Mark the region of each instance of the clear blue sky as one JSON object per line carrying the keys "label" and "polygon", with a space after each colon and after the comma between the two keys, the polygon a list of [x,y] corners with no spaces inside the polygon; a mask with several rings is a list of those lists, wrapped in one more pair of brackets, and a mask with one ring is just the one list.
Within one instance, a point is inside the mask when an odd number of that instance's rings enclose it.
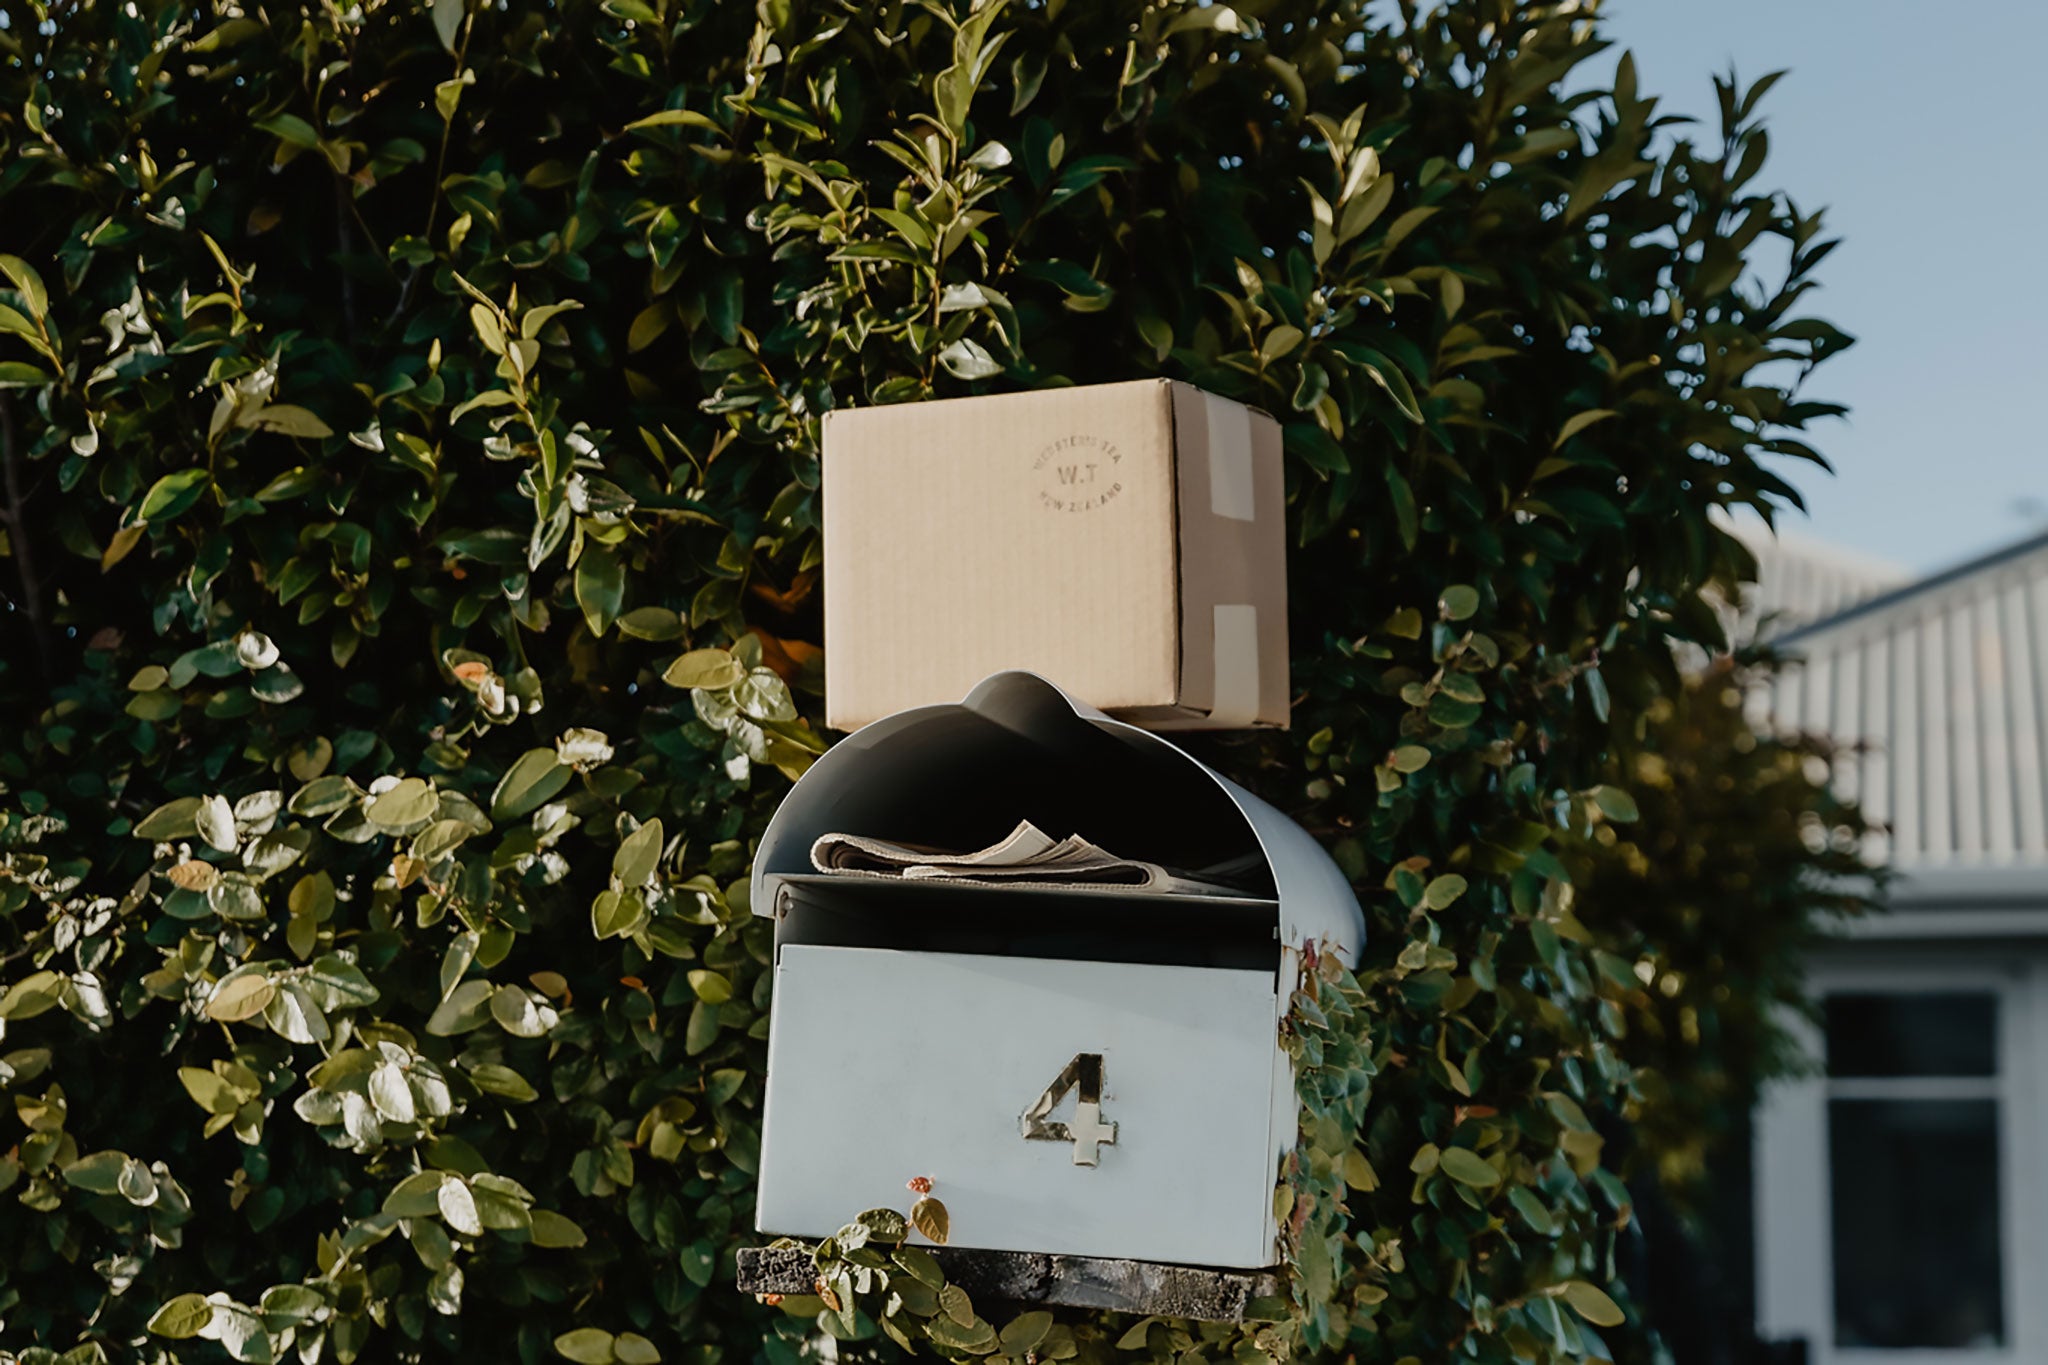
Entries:
{"label": "clear blue sky", "polygon": [[1810,394],[1850,405],[1851,416],[1822,425],[1814,442],[1837,468],[1833,478],[1803,465],[1783,471],[1805,494],[1812,518],[1780,525],[1922,570],[1940,567],[2048,527],[2048,283],[2048,112],[2040,75],[2048,47],[2048,0],[1991,0],[1937,5],[1901,0],[1608,0],[1600,6],[1609,38],[1636,54],[1641,91],[1663,97],[1659,111],[1715,118],[1711,77],[1733,63],[1744,82],[1783,67],[1791,71],[1764,100],[1772,151],[1762,179],[1789,192],[1803,210],[1826,206],[1828,228],[1844,242],[1823,266],[1811,310],[1859,338],[1857,346],[1818,370]]}

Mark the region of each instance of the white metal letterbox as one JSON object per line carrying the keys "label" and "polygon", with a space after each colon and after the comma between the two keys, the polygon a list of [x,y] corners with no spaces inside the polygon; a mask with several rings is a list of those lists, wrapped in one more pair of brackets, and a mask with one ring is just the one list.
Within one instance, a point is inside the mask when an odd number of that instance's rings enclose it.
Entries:
{"label": "white metal letterbox", "polygon": [[[1307,832],[1161,737],[1080,706],[1034,674],[994,675],[960,704],[915,709],[867,726],[826,753],[786,798],[757,851],[753,906],[776,919],[776,962],[757,1218],[761,1231],[818,1239],[869,1207],[905,1207],[908,1179],[929,1176],[951,1215],[951,1246],[1254,1269],[1277,1263],[1274,1184],[1297,1135],[1297,1103],[1281,1030],[1305,943],[1355,963],[1364,923],[1347,880]],[[1190,896],[853,878],[814,872],[809,852],[820,835],[845,832],[950,849],[990,844],[1023,818],[1056,837],[1074,832],[1118,854],[1188,869],[1241,859],[1251,871],[1242,895]]]}

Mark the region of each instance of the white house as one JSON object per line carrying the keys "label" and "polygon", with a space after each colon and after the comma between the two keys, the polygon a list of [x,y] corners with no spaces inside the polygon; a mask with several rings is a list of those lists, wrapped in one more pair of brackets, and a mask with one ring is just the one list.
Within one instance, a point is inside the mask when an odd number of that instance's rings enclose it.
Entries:
{"label": "white house", "polygon": [[1824,1073],[1774,1087],[1757,1118],[1755,1156],[1757,1334],[1766,1340],[1803,1343],[1810,1364],[1960,1365],[1964,1362],[2048,1362],[2048,534],[1939,574],[1853,602],[1776,638],[1798,662],[1768,698],[1773,722],[1868,745],[1838,766],[1840,786],[1890,829],[1871,854],[1894,870],[1889,912],[1857,923],[1811,963],[1822,1020],[1808,1051],[1825,1059]]}

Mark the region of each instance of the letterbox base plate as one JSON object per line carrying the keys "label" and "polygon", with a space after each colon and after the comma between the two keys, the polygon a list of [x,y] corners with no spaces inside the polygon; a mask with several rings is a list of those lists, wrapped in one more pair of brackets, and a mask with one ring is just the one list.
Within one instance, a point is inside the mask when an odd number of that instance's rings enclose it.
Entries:
{"label": "letterbox base plate", "polygon": [[[958,1284],[973,1297],[1022,1304],[1058,1305],[1221,1322],[1243,1322],[1259,1307],[1254,1301],[1284,1294],[1278,1271],[1217,1270],[1129,1260],[941,1247],[931,1250],[950,1282]],[[800,1248],[741,1248],[737,1256],[738,1289],[753,1294],[809,1294],[815,1292],[816,1274],[810,1251]]]}

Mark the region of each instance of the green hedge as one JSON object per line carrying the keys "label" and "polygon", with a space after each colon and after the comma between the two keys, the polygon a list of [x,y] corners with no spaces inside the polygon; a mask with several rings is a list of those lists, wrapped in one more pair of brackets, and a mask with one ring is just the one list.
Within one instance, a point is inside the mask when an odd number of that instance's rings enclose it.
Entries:
{"label": "green hedge", "polygon": [[[1313,1313],[1293,1327],[1202,1344],[1179,1328],[1062,1319],[1079,1355],[1260,1359],[1293,1341],[1374,1361],[1572,1359],[1642,1334],[1606,1325],[1628,1197],[1601,1134],[1626,1131],[1705,1066],[1744,1079],[1776,1043],[1717,1025],[1788,989],[1788,953],[1735,996],[1680,966],[1670,918],[1595,874],[1643,805],[1630,788],[1679,684],[1671,642],[1717,636],[1702,590],[1751,567],[1708,511],[1788,506],[1804,425],[1836,410],[1798,395],[1806,371],[1848,340],[1798,310],[1826,244],[1817,220],[1759,186],[1758,88],[1722,90],[1722,129],[1703,136],[1659,118],[1624,59],[1611,90],[1585,75],[1604,41],[1579,6],[1474,0],[1369,19],[1363,3],[861,5],[688,1],[0,4],[0,526],[0,1091],[0,1344],[121,1360],[551,1358],[795,1363],[819,1330],[731,1288],[732,1249],[750,1239],[769,937],[745,903],[750,845],[819,732],[817,417],[834,406],[1167,374],[1267,407],[1286,423],[1297,697],[1291,734],[1207,741],[1202,750],[1322,835],[1360,886],[1373,934],[1339,1094],[1373,1093],[1363,1143],[1310,1161],[1303,1187],[1348,1186],[1348,1230],[1300,1253]],[[1799,822],[1855,828],[1794,762],[1745,837],[1769,886],[1726,931],[1795,942],[1848,838],[1806,844]]]}

